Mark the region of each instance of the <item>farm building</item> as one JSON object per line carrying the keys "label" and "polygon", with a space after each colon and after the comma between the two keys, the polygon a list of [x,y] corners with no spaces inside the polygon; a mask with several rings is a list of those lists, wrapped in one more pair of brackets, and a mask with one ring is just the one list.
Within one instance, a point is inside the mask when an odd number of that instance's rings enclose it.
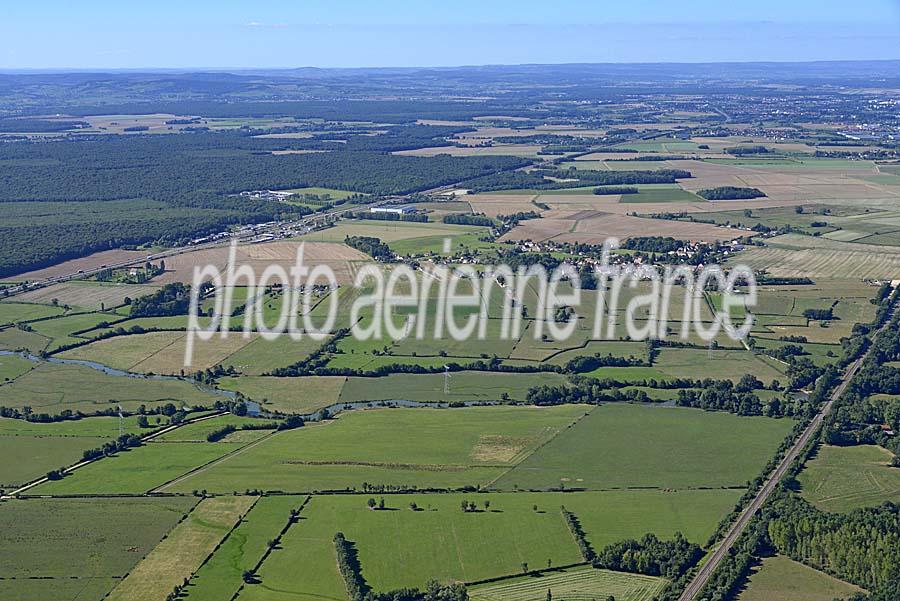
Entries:
{"label": "farm building", "polygon": [[416,211],[412,205],[403,205],[401,206],[394,206],[376,207],[372,207],[370,210],[371,213],[390,213],[402,215],[405,214],[410,214]]}

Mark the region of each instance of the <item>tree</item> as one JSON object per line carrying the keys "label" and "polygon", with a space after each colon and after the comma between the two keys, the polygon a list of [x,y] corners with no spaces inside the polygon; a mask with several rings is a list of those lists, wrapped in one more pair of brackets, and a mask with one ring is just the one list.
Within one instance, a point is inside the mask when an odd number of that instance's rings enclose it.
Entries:
{"label": "tree", "polygon": [[378,509],[382,510],[385,509],[385,501],[383,497],[379,499],[378,508]]}
{"label": "tree", "polygon": [[552,601],[552,593],[550,589],[548,588],[546,596],[546,601]]}
{"label": "tree", "polygon": [[376,502],[374,498],[369,498],[367,501],[367,505],[369,509],[374,509],[376,506]]}
{"label": "tree", "polygon": [[485,499],[483,503],[485,511],[488,511],[490,507],[490,501],[486,499]]}
{"label": "tree", "polygon": [[242,574],[242,579],[244,583],[251,584],[255,582],[254,572],[250,570],[244,570]]}
{"label": "tree", "polygon": [[527,562],[522,562],[521,566],[523,574],[527,574],[529,570],[529,567]]}
{"label": "tree", "polygon": [[148,418],[144,415],[140,415],[137,419],[137,423],[138,427],[142,428],[146,428],[150,427]]}

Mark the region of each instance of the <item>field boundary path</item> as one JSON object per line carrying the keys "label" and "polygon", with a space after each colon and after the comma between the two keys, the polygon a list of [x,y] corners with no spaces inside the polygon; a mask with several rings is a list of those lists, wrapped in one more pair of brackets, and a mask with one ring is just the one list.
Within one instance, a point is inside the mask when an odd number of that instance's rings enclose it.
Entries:
{"label": "field boundary path", "polygon": [[[831,413],[834,402],[842,395],[871,351],[872,345],[864,354],[848,366],[840,382],[816,415],[810,422],[768,478],[756,495],[731,526],[726,535],[704,565],[699,570],[680,596],[678,601],[693,601],[709,580],[723,559],[727,556],[750,522],[775,489],[804,448],[818,431],[827,416]],[[897,307],[892,307],[888,316],[873,338],[890,325]]]}

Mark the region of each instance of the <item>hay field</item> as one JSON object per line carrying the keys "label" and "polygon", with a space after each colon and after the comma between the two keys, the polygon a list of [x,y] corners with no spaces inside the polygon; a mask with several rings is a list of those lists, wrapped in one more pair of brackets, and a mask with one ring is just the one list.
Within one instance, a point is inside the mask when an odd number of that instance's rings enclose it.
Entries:
{"label": "hay field", "polygon": [[529,194],[507,194],[499,193],[497,194],[480,194],[466,197],[473,211],[479,213],[483,213],[490,217],[495,217],[502,214],[509,215],[519,212],[540,211],[539,207],[532,202],[538,196]]}
{"label": "hay field", "polygon": [[[298,238],[267,243],[238,246],[235,255],[235,266],[249,265],[259,277],[268,265],[276,264],[288,270],[295,264],[297,251],[301,243],[304,244],[304,263],[308,266],[321,264],[330,266],[335,273],[338,283],[349,283],[355,271],[350,263],[368,261],[368,256],[342,244],[325,244],[318,242],[313,242]],[[163,284],[173,282],[191,283],[195,266],[201,267],[211,264],[224,271],[229,257],[229,247],[222,247],[187,252],[166,259],[166,272],[153,280],[154,283]]]}
{"label": "hay field", "polygon": [[157,285],[143,285],[106,283],[79,281],[72,281],[52,285],[34,290],[29,291],[15,297],[17,301],[51,304],[54,299],[58,300],[60,305],[65,304],[72,306],[94,310],[107,309],[123,305],[125,297],[133,299],[142,296],[151,294],[161,287]]}
{"label": "hay field", "polygon": [[743,263],[755,269],[765,270],[773,276],[787,277],[878,279],[900,279],[900,254],[895,252],[847,251],[816,248],[810,249],[796,249],[764,247],[749,249],[736,257],[735,262]]}
{"label": "hay field", "polygon": [[525,576],[473,587],[469,591],[472,601],[545,601],[548,589],[554,597],[574,601],[589,601],[613,597],[618,601],[650,601],[661,592],[668,581],[662,578],[595,569],[591,567],[578,567],[564,570],[544,573],[537,576]]}
{"label": "hay field", "polygon": [[626,215],[608,213],[597,211],[587,210],[583,211],[546,211],[544,218],[525,221],[499,239],[502,242],[508,240],[530,240],[538,242],[552,239],[559,242],[578,242],[599,244],[609,237],[616,237],[622,239],[634,236],[670,236],[681,239],[709,241],[722,240],[731,240],[747,234],[745,231],[706,224],[665,220],[654,220]]}

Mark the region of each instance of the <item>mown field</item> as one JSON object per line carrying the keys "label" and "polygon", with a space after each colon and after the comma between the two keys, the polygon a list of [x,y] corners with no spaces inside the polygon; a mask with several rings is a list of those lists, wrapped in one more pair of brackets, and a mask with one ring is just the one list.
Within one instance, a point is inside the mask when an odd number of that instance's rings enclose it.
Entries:
{"label": "mown field", "polygon": [[843,512],[862,507],[877,506],[887,501],[900,502],[900,471],[890,466],[892,454],[885,449],[872,445],[841,447],[823,445],[798,478],[804,498],[825,511]]}
{"label": "mown field", "polygon": [[575,601],[588,601],[610,597],[624,601],[650,601],[665,587],[666,581],[655,577],[615,572],[587,567],[579,567],[544,573],[538,577],[530,576],[511,579],[472,587],[468,593],[473,601],[544,601],[547,597],[547,590],[555,598],[568,599]]}
{"label": "mown field", "polygon": [[827,574],[815,570],[785,557],[775,556],[763,560],[762,565],[754,569],[744,590],[738,596],[738,601],[832,601],[839,598],[844,598],[863,591],[858,587],[841,581]]}
{"label": "mown field", "polygon": [[792,421],[741,417],[723,413],[710,413],[692,409],[648,407],[620,404],[609,404],[597,408],[567,431],[527,458],[492,484],[495,489],[546,489],[563,487],[573,489],[605,489],[639,487],[676,488],[713,487],[743,487],[756,476],[794,425]]}

